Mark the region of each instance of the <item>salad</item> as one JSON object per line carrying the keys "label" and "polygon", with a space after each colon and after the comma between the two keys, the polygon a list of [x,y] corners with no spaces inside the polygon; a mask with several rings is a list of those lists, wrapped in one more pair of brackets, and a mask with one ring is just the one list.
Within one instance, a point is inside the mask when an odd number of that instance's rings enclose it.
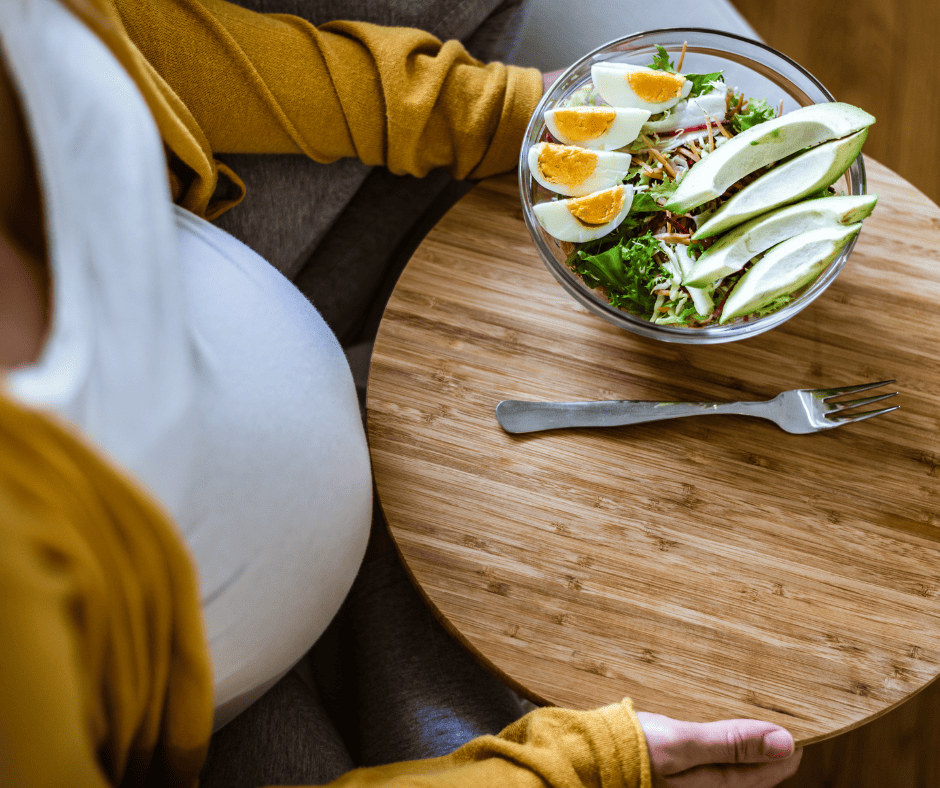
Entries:
{"label": "salad", "polygon": [[532,177],[554,195],[532,209],[544,230],[560,241],[569,268],[590,288],[599,291],[612,306],[654,323],[693,328],[759,318],[785,306],[812,284],[853,238],[876,203],[876,196],[838,196],[833,185],[857,157],[874,117],[851,105],[836,103],[813,105],[783,115],[783,102],[773,106],[764,98],[749,97],[724,82],[722,71],[703,74],[682,73],[685,45],[676,65],[662,46],[648,66],[601,62],[591,67],[591,80],[543,116],[549,133],[527,152]]}

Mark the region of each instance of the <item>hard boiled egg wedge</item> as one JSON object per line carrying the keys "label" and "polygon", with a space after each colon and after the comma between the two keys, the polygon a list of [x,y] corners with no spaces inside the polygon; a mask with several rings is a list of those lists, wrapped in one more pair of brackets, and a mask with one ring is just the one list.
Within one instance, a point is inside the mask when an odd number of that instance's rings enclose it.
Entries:
{"label": "hard boiled egg wedge", "polygon": [[540,203],[533,206],[533,213],[545,231],[558,240],[577,243],[595,240],[604,236],[616,228],[625,218],[629,212],[633,198],[633,189],[630,185],[622,184],[614,187],[584,196],[557,200]]}
{"label": "hard boiled egg wedge", "polygon": [[625,147],[638,138],[642,125],[650,118],[650,113],[644,110],[597,106],[582,106],[576,107],[556,108],[545,112],[544,116],[546,124],[553,137],[563,143],[596,150],[610,151]]}
{"label": "hard boiled egg wedge", "polygon": [[573,146],[542,142],[532,146],[528,153],[528,162],[533,178],[545,188],[565,196],[582,196],[621,184],[629,169],[632,159],[629,154],[610,151],[596,151]]}
{"label": "hard boiled egg wedge", "polygon": [[599,63],[591,67],[592,82],[599,95],[609,104],[614,107],[643,109],[655,114],[671,108],[690,93],[693,84],[682,75],[654,69],[644,66],[616,63]]}

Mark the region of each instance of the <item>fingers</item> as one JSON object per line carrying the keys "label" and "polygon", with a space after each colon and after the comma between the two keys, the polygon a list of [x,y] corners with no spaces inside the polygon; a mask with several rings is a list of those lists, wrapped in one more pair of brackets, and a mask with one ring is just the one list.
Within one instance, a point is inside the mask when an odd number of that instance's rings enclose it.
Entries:
{"label": "fingers", "polygon": [[796,773],[802,757],[802,749],[798,749],[789,757],[772,763],[756,764],[699,766],[681,773],[654,780],[654,786],[665,788],[772,788]]}
{"label": "fingers", "polygon": [[645,735],[654,772],[665,775],[678,774],[694,767],[716,764],[738,764],[767,762],[785,759],[793,753],[794,745],[791,735],[780,726],[755,720],[741,719],[704,723],[677,721],[662,715],[637,713]]}
{"label": "fingers", "polygon": [[792,737],[785,729],[773,724],[750,719],[738,719],[696,724],[691,724],[693,737],[688,748],[690,756],[694,761],[691,765],[715,763],[758,763],[787,757],[793,752],[794,744]]}

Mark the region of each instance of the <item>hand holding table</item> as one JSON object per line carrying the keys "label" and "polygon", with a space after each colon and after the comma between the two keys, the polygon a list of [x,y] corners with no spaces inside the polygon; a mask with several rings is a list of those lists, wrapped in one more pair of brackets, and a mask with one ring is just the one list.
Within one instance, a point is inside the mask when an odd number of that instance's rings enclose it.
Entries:
{"label": "hand holding table", "polygon": [[[515,178],[486,180],[462,199],[421,244],[392,294],[377,340],[369,378],[368,430],[379,499],[407,569],[443,625],[503,680],[537,702],[584,709],[632,697],[636,708],[700,722],[734,717],[764,719],[788,729],[800,746],[850,730],[889,711],[921,690],[940,673],[939,523],[940,327],[935,315],[940,283],[940,209],[889,170],[868,160],[869,189],[881,196],[847,265],[830,289],[802,313],[766,334],[725,345],[683,347],[632,335],[590,314],[570,298],[545,269],[523,223]],[[714,416],[599,430],[577,429],[518,436],[505,434],[493,415],[501,399],[565,400],[620,399],[687,401],[769,398],[782,389],[897,378],[900,411],[814,435],[788,435],[764,420]]]}
{"label": "hand holding table", "polygon": [[802,750],[795,750],[791,735],[779,726],[754,720],[728,720],[706,723],[693,723],[678,721],[662,715],[638,712],[637,716],[646,737],[654,779],[654,786],[669,788],[768,788],[795,774],[801,760]]}

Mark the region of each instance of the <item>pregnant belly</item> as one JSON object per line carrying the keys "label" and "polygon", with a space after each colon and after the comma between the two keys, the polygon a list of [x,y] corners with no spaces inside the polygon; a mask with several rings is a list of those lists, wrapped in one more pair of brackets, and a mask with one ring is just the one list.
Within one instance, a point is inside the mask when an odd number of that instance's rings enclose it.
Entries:
{"label": "pregnant belly", "polygon": [[368,539],[372,498],[368,453],[352,378],[340,346],[320,316],[294,286],[258,255],[218,229],[182,211],[178,213],[180,255],[184,265],[190,325],[198,360],[193,467],[175,516],[199,568],[205,618],[215,674],[217,726],[238,712],[305,653],[335,615],[353,580]]}

